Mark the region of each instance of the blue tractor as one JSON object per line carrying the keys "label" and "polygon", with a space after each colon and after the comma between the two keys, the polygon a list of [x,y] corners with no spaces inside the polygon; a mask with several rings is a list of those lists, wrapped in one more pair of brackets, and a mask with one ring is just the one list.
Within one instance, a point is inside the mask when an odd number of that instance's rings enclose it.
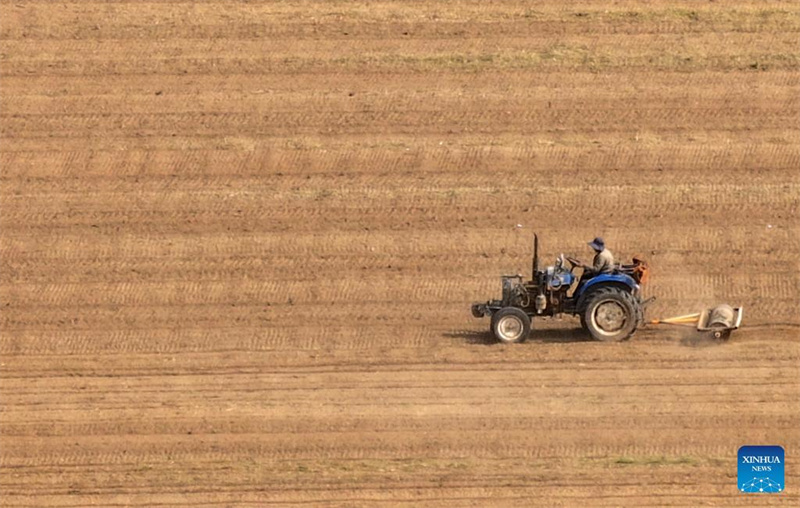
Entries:
{"label": "blue tractor", "polygon": [[526,282],[521,275],[502,275],[502,299],[472,304],[472,314],[478,318],[487,316],[491,318],[490,329],[496,339],[505,343],[523,342],[530,333],[532,318],[537,317],[551,317],[564,314],[579,316],[581,325],[594,339],[602,341],[621,341],[630,338],[639,326],[644,324],[644,308],[652,299],[644,301],[641,296],[641,286],[647,279],[647,263],[636,257],[631,265],[617,265],[612,272],[590,276],[573,274],[575,268],[583,265],[576,259],[559,255],[553,266],[540,271],[538,255],[538,236],[534,234],[534,254],[531,280]]}

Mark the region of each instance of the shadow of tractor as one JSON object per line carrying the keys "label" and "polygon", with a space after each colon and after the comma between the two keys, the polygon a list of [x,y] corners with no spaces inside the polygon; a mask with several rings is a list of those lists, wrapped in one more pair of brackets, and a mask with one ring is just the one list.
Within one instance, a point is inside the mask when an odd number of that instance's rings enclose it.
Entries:
{"label": "shadow of tractor", "polygon": [[[580,328],[575,328],[561,329],[553,328],[551,329],[534,329],[529,336],[526,342],[544,343],[570,343],[593,342],[589,334]],[[443,334],[445,337],[453,339],[463,339],[467,344],[478,345],[500,345],[501,343],[495,339],[490,331],[463,330],[463,331],[448,332]]]}

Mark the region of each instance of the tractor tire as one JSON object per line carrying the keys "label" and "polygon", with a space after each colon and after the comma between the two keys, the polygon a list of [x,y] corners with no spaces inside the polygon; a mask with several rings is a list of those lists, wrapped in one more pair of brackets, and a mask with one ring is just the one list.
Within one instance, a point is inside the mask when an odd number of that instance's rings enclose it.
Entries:
{"label": "tractor tire", "polygon": [[638,303],[632,294],[622,289],[613,287],[607,287],[598,290],[590,295],[581,319],[587,330],[595,340],[610,342],[617,342],[625,340],[631,337],[638,326],[641,314]]}
{"label": "tractor tire", "polygon": [[493,314],[491,320],[491,330],[495,338],[502,343],[519,343],[526,340],[531,330],[531,322],[530,318],[525,312],[518,308],[514,307],[504,307]]}

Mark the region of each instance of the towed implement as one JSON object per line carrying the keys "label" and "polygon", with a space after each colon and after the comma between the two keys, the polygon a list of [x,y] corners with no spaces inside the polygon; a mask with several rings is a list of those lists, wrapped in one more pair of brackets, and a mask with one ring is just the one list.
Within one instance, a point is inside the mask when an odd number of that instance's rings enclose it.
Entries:
{"label": "towed implement", "polygon": [[726,304],[722,304],[710,309],[697,313],[649,321],[653,325],[665,324],[682,326],[695,327],[698,332],[702,334],[706,334],[716,339],[724,340],[730,337],[731,332],[739,328],[741,324],[743,313],[743,307],[738,307],[734,308]]}

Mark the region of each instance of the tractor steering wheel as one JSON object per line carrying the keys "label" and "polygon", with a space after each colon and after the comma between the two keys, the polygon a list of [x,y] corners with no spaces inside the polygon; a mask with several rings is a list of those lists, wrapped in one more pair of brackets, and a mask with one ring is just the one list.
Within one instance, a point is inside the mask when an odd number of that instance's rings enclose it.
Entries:
{"label": "tractor steering wheel", "polygon": [[565,258],[571,265],[571,270],[572,270],[577,267],[583,266],[582,262],[577,259],[572,257],[566,256]]}

